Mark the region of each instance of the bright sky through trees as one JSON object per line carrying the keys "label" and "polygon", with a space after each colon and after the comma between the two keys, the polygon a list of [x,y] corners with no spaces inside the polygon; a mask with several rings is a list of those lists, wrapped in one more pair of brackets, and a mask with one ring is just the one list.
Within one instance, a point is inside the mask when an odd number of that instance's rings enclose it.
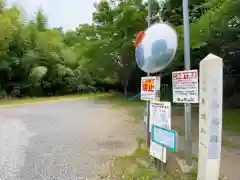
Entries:
{"label": "bright sky through trees", "polygon": [[94,6],[93,5],[96,0],[36,0],[7,0],[8,4],[16,4],[19,6],[24,9],[28,19],[34,19],[35,14],[33,13],[35,12],[40,8],[42,8],[48,20],[48,22],[49,26],[54,27],[63,27],[64,30],[70,29],[74,29],[80,24],[87,23],[91,23],[92,15],[92,14],[94,10]]}

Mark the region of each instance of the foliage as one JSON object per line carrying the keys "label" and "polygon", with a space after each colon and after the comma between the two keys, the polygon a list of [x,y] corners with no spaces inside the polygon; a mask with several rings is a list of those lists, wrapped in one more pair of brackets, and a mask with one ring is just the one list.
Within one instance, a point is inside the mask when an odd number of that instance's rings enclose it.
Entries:
{"label": "foliage", "polygon": [[[8,9],[1,0],[0,11],[0,84],[1,92],[11,93],[17,86],[20,97],[26,95],[34,96],[53,95],[87,91],[106,90],[111,89],[124,90],[126,96],[129,91],[138,91],[139,81],[140,77],[144,75],[136,65],[133,43],[137,33],[147,28],[147,3],[142,0],[113,0],[109,1],[101,1],[95,5],[95,12],[93,13],[92,24],[81,24],[74,30],[70,30],[64,33],[61,27],[49,28],[47,20],[42,9],[37,12],[35,21],[24,23],[20,9],[13,7]],[[240,0],[193,0],[189,2],[189,11],[192,59],[192,67],[197,68],[200,60],[210,52],[220,56],[225,60],[225,74],[236,76],[239,71],[240,66],[237,60],[239,56],[239,40],[240,24],[238,8],[240,4]],[[152,22],[166,21],[172,24],[177,30],[179,37],[179,45],[178,52],[173,62],[166,71],[166,74],[162,81],[168,85],[170,71],[183,68],[183,25],[182,0],[173,0],[163,1],[153,0]],[[226,83],[229,88],[229,82],[233,87],[234,91],[226,91],[226,96],[231,97],[240,89],[237,85],[237,78],[232,78]]]}

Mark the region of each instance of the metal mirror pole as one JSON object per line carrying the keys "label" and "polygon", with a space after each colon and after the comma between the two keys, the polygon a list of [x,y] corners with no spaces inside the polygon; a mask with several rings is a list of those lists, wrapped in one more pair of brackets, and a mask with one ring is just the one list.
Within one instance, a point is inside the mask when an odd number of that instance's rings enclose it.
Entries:
{"label": "metal mirror pole", "polygon": [[[191,67],[190,62],[190,44],[189,21],[189,15],[188,4],[188,0],[183,0],[183,9],[184,27],[184,62],[185,70],[190,70]],[[192,165],[192,142],[191,135],[192,137],[191,126],[191,104],[189,103],[185,103],[185,148],[186,146],[185,154],[186,162],[188,165]]]}
{"label": "metal mirror pole", "polygon": [[[147,114],[146,112],[147,120],[147,145],[148,149],[150,147],[151,135],[149,130],[150,126],[149,128],[150,124],[150,101],[147,101],[146,104],[146,108]],[[152,9],[152,0],[148,0],[148,27],[152,26],[151,25],[151,21]],[[150,73],[147,73],[147,76],[150,76]]]}

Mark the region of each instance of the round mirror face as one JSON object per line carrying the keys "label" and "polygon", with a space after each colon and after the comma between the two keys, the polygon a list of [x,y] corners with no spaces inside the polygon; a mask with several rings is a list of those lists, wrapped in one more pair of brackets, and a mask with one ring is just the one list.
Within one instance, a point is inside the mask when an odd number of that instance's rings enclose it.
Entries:
{"label": "round mirror face", "polygon": [[176,31],[169,25],[165,23],[158,23],[160,24],[155,24],[150,27],[143,33],[143,32],[137,37],[137,41],[139,41],[140,42],[135,43],[136,50],[135,52],[137,65],[138,65],[140,69],[147,73],[154,73],[162,71],[162,70],[168,66],[168,65],[172,60],[176,52],[178,43]]}

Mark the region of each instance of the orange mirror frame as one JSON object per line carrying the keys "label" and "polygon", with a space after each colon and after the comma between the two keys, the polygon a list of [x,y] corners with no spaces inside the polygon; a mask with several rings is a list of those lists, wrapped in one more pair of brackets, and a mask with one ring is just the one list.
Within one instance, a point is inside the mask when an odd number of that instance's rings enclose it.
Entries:
{"label": "orange mirror frame", "polygon": [[134,48],[136,48],[141,42],[145,34],[143,31],[140,31],[137,35],[137,36],[134,42]]}

